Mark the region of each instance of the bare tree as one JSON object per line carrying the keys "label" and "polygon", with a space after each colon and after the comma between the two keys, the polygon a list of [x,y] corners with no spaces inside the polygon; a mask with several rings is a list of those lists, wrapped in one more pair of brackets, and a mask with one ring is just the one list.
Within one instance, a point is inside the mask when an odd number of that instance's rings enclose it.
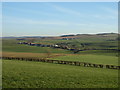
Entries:
{"label": "bare tree", "polygon": [[50,58],[51,54],[50,50],[48,48],[46,51],[46,58]]}

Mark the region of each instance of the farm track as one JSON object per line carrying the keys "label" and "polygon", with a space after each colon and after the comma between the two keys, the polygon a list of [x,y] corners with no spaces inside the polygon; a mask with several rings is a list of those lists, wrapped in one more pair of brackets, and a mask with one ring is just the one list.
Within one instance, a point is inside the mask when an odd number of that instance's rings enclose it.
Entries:
{"label": "farm track", "polygon": [[68,61],[58,60],[53,60],[42,58],[32,58],[18,57],[10,57],[2,56],[4,57],[0,57],[1,59],[14,60],[18,60],[27,61],[31,61],[44,62],[50,63],[61,64],[69,65],[80,66],[87,67],[100,68],[113,69],[120,69],[120,66],[113,65],[109,65],[97,64],[90,63],[84,62]]}

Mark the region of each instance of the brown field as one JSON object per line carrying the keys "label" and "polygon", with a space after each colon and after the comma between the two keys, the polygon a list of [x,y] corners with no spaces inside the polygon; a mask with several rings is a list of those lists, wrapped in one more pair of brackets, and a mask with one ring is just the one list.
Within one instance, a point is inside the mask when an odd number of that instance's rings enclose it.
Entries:
{"label": "brown field", "polygon": [[[17,52],[0,52],[0,53],[2,56],[15,57],[33,57],[46,58],[48,55],[45,53],[25,53],[21,52],[23,53]],[[52,54],[48,57],[50,58],[60,56],[64,56],[68,54]]]}

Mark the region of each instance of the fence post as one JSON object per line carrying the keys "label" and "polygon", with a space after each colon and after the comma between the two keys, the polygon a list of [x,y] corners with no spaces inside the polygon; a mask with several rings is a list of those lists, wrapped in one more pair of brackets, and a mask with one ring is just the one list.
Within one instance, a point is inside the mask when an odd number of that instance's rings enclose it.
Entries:
{"label": "fence post", "polygon": [[120,66],[116,66],[118,70],[119,68],[120,70]]}
{"label": "fence post", "polygon": [[83,63],[83,64],[85,68],[87,64],[85,63]]}
{"label": "fence post", "polygon": [[110,69],[110,65],[106,65],[106,68]]}
{"label": "fence post", "polygon": [[92,64],[94,65],[92,66],[97,68],[99,66],[96,64]]}
{"label": "fence post", "polygon": [[101,64],[98,66],[101,68],[103,68],[103,65]]}

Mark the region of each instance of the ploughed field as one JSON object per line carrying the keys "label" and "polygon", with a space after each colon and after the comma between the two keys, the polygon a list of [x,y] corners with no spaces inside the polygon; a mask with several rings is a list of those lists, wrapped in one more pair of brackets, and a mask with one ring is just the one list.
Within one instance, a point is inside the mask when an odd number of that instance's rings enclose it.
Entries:
{"label": "ploughed field", "polygon": [[[3,62],[3,87],[6,88],[34,88],[114,88],[118,87],[118,70],[113,69],[97,68],[85,67],[68,65],[54,64],[50,63],[26,61],[10,60],[2,60]],[[112,65],[118,65],[118,52],[113,50],[105,51],[107,50],[91,50],[81,51],[75,54],[72,51],[58,48],[42,47],[32,46],[20,44],[16,44],[21,41],[19,41],[15,39],[3,39],[2,55],[8,57],[36,57],[50,59],[56,60],[71,61],[75,61],[91,63],[97,64]],[[105,41],[109,39],[109,38],[104,39],[96,38],[98,39],[93,38],[89,39],[87,37],[75,40],[37,40],[34,42],[41,42],[44,44],[49,44],[62,43],[66,44],[66,42],[72,44],[76,44],[74,45],[79,46],[79,43],[93,43],[84,47],[86,48],[94,48],[103,49],[107,48],[112,49],[117,49],[117,41]],[[81,47],[80,45],[81,49],[84,49]],[[100,45],[98,44],[103,43]]]}

